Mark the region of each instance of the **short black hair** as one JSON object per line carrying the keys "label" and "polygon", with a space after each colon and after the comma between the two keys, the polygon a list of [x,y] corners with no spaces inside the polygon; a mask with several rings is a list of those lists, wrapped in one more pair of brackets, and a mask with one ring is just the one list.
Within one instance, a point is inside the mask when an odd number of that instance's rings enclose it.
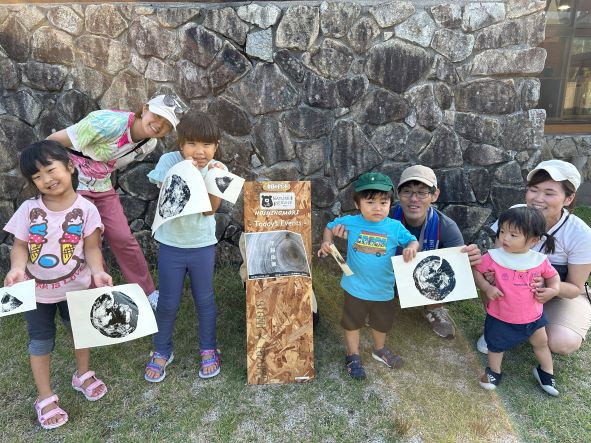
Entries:
{"label": "short black hair", "polygon": [[[67,168],[71,163],[68,150],[57,141],[49,140],[42,140],[31,144],[24,148],[20,155],[19,164],[21,173],[30,184],[34,186],[32,176],[39,172],[38,164],[44,166],[48,166],[53,161],[59,161]],[[75,191],[78,186],[78,171],[75,167],[72,177],[72,185]]]}
{"label": "short black hair", "polygon": [[179,145],[183,145],[187,141],[207,143],[218,143],[220,139],[221,135],[218,125],[212,117],[204,112],[191,110],[182,116],[179,123],[176,128],[178,141]]}
{"label": "short black hair", "polygon": [[539,237],[546,236],[545,249],[545,253],[553,253],[555,248],[554,238],[546,233],[547,226],[545,218],[541,211],[531,207],[523,206],[508,209],[499,215],[497,233],[496,237],[499,238],[501,227],[505,226],[514,228],[518,230],[528,239],[535,237]]}
{"label": "short black hair", "polygon": [[393,190],[385,191],[370,189],[359,191],[360,192],[354,192],[353,198],[355,202],[359,205],[360,201],[364,199],[378,198],[385,197],[389,199],[391,205],[393,201]]}

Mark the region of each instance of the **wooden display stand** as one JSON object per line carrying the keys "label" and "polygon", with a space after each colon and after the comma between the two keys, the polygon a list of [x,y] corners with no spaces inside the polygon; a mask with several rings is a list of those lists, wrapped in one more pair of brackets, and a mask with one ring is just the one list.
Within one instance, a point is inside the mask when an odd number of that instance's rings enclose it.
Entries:
{"label": "wooden display stand", "polygon": [[[285,383],[307,381],[315,377],[313,352],[312,303],[312,281],[310,277],[302,276],[290,276],[246,280],[247,359],[247,380],[249,384]],[[311,265],[312,252],[311,233],[311,203],[310,182],[295,182],[246,182],[244,188],[244,218],[245,232],[262,232],[286,230],[301,234],[309,264]]]}

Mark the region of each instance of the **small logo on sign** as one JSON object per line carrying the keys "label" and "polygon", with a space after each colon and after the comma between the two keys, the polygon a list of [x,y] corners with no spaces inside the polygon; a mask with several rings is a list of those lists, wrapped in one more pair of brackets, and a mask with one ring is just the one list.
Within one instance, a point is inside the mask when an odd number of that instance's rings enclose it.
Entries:
{"label": "small logo on sign", "polygon": [[295,209],[295,193],[286,193],[279,192],[275,193],[271,193],[267,194],[261,193],[260,196],[260,208],[267,209]]}

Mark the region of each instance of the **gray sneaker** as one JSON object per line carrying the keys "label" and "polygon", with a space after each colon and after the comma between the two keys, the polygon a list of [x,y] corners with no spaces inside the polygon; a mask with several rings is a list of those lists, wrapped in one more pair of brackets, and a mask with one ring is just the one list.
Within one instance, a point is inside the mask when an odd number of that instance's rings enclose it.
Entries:
{"label": "gray sneaker", "polygon": [[154,312],[156,312],[158,300],[159,298],[159,292],[160,291],[156,290],[149,295],[148,296],[148,300]]}
{"label": "gray sneaker", "polygon": [[455,336],[455,324],[453,320],[446,309],[441,307],[431,310],[424,308],[423,313],[425,317],[431,325],[434,332],[439,336],[448,339],[453,339]]}

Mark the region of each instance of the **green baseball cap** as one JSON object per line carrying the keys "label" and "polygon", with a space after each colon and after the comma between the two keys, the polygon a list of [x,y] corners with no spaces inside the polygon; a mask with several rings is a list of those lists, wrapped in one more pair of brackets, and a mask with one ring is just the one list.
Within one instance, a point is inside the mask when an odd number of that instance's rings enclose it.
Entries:
{"label": "green baseball cap", "polygon": [[358,192],[366,190],[370,190],[389,191],[393,189],[394,185],[389,177],[381,173],[373,172],[369,172],[361,175],[355,183],[354,188],[355,192]]}

